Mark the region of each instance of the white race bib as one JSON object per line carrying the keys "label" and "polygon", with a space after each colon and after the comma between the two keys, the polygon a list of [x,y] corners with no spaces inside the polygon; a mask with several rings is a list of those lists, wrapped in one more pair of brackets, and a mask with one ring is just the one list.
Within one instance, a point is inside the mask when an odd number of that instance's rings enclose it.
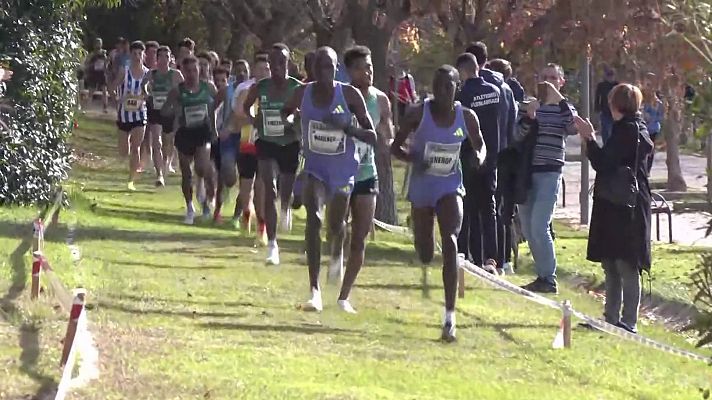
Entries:
{"label": "white race bib", "polygon": [[136,112],[140,109],[143,102],[142,98],[137,96],[127,95],[125,99],[124,100],[123,107],[124,105],[124,111],[129,112]]}
{"label": "white race bib", "polygon": [[345,133],[341,130],[335,130],[330,128],[325,124],[319,121],[310,120],[308,128],[309,129],[308,134],[309,150],[317,154],[330,155],[339,155],[345,153],[346,139]]}
{"label": "white race bib", "polygon": [[262,114],[263,130],[265,136],[271,137],[275,137],[284,136],[284,124],[280,115],[280,110],[262,110]]}
{"label": "white race bib", "polygon": [[190,106],[184,107],[184,111],[186,126],[190,128],[202,126],[204,125],[208,115],[208,108],[207,104],[199,104],[201,105]]}
{"label": "white race bib", "polygon": [[448,176],[455,173],[459,162],[460,147],[462,143],[444,144],[431,142],[427,142],[425,146],[424,157],[424,161],[429,165],[425,172],[426,174],[436,176]]}
{"label": "white race bib", "polygon": [[156,110],[161,110],[162,108],[165,104],[167,100],[167,94],[163,93],[154,93],[153,96],[153,108]]}

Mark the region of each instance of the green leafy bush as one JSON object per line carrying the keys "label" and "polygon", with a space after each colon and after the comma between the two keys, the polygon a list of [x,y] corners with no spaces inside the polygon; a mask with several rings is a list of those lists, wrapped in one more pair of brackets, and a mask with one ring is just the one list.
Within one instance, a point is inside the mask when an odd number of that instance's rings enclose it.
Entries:
{"label": "green leafy bush", "polygon": [[71,150],[67,142],[72,130],[77,90],[76,74],[80,51],[80,31],[67,1],[43,0],[8,1],[0,0],[0,62],[6,63],[16,73],[7,86],[4,100],[12,106],[12,112],[7,112],[1,117],[10,129],[0,131],[0,204],[41,204],[51,201],[52,194],[63,179],[67,177],[71,160]]}
{"label": "green leafy bush", "polygon": [[695,321],[689,328],[696,331],[700,338],[696,346],[701,347],[712,343],[712,253],[707,252],[702,254],[701,262],[697,271],[692,274],[692,284],[695,290],[695,296],[694,300],[699,312],[699,314]]}

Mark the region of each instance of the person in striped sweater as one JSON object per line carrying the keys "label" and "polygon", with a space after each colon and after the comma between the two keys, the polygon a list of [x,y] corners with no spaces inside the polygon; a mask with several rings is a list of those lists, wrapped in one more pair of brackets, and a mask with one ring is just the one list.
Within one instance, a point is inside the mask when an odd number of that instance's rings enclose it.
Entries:
{"label": "person in striped sweater", "polygon": [[567,136],[578,134],[573,120],[577,113],[574,107],[561,95],[560,90],[565,81],[562,68],[555,64],[549,64],[542,71],[543,82],[539,84],[539,99],[529,102],[524,112],[520,112],[518,123],[518,133],[520,141],[529,134],[536,134],[536,141],[532,140],[533,145],[530,166],[531,178],[525,203],[520,205],[519,212],[523,233],[528,242],[534,259],[537,276],[536,280],[522,287],[535,292],[548,293],[557,293],[556,269],[557,263],[550,226],[561,185],[561,181],[565,155],[565,141]]}

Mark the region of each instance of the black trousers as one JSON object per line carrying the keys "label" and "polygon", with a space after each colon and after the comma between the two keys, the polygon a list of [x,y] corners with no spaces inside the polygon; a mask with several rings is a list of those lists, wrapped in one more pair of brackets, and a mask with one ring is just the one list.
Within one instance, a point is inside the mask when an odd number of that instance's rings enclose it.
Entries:
{"label": "black trousers", "polygon": [[[464,179],[466,194],[464,201],[464,211],[462,227],[458,239],[458,252],[465,254],[467,258],[477,265],[481,265],[489,259],[498,261],[497,207],[495,201],[495,195],[497,183],[497,176],[496,169],[487,169],[483,168],[476,170],[463,165]],[[467,162],[463,159],[463,164]]]}

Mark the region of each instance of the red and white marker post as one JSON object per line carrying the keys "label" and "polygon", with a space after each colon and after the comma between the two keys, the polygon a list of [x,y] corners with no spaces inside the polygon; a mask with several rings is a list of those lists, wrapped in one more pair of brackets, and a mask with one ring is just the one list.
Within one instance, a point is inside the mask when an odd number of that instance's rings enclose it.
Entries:
{"label": "red and white marker post", "polygon": [[64,339],[62,355],[60,365],[62,368],[67,363],[77,332],[79,318],[84,310],[86,290],[81,288],[74,290],[74,297],[70,313],[66,334]]}

